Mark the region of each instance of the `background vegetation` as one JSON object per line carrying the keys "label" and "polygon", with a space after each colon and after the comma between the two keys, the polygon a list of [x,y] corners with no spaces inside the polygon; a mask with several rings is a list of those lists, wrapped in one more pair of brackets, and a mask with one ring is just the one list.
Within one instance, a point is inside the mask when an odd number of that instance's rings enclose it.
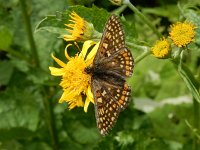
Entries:
{"label": "background vegetation", "polygon": [[[58,33],[58,30],[52,30],[57,26],[63,26],[62,21],[68,21],[68,13],[73,10],[89,22],[93,23],[96,30],[102,32],[105,23],[110,12],[114,12],[119,13],[124,16],[122,20],[126,35],[126,41],[135,59],[141,56],[143,52],[143,48],[153,46],[158,37],[136,13],[126,6],[113,6],[109,1],[105,0],[98,1],[92,0],[73,1],[61,0],[57,1],[53,0],[30,0],[26,1],[20,0],[8,0],[0,2],[0,150],[58,150],[56,149],[67,150],[91,149],[98,150],[123,149],[146,150],[183,150],[200,149],[199,119],[199,103],[193,99],[193,95],[184,81],[179,74],[176,67],[168,59],[164,60],[158,59],[150,55],[142,59],[135,65],[134,74],[129,81],[133,89],[132,100],[126,110],[121,113],[117,122],[111,133],[107,137],[102,137],[97,130],[94,110],[94,106],[90,105],[87,113],[84,113],[83,108],[76,108],[69,111],[66,103],[58,104],[62,91],[59,87],[59,78],[51,76],[48,67],[54,65],[50,54],[53,53],[59,58],[64,60],[63,51],[67,43],[51,32]],[[163,36],[167,36],[170,25],[178,21],[188,20],[194,23],[198,28],[200,25],[200,4],[199,0],[182,0],[178,2],[174,0],[157,0],[155,1],[131,1],[133,5],[145,15]],[[200,76],[200,31],[197,27],[195,42],[190,44],[188,52],[185,56],[184,62],[196,80],[197,87],[199,86]],[[64,16],[61,12],[67,12]],[[48,16],[46,21],[42,20]]]}

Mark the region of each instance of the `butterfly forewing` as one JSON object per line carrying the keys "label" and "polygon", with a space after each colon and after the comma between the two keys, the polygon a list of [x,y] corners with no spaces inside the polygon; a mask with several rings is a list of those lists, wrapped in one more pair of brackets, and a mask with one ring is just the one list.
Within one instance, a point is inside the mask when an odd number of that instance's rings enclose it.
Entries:
{"label": "butterfly forewing", "polygon": [[94,64],[95,62],[98,63],[103,58],[111,56],[113,53],[117,51],[121,48],[125,47],[125,43],[124,34],[121,23],[120,22],[117,16],[113,15],[112,15],[107,22],[105,27],[104,30],[103,35],[101,39],[100,45],[98,49],[97,53],[94,60]]}

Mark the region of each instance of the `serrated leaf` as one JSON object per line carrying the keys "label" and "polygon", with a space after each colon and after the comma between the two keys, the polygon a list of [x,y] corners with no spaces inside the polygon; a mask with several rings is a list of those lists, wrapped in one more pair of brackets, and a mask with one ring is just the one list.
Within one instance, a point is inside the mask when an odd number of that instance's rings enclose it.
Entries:
{"label": "serrated leaf", "polygon": [[47,16],[47,17],[40,22],[37,26],[35,30],[36,32],[43,29],[47,30],[53,33],[57,32],[58,31],[62,33],[64,28],[65,28],[64,24],[68,24],[70,19],[70,17],[69,16],[72,11],[76,12],[79,16],[85,19],[86,21],[91,22],[94,24],[95,29],[102,32],[102,28],[103,28],[106,21],[109,15],[110,14],[103,9],[98,8],[94,6],[92,8],[88,8],[83,6],[71,6],[67,11],[61,12],[57,12],[56,15]]}
{"label": "serrated leaf", "polygon": [[1,99],[0,100],[0,125],[0,129],[6,129],[17,128],[21,127],[26,128],[32,131],[36,130],[39,120],[39,114],[38,107],[36,101],[38,94],[35,93],[29,89],[28,88],[26,89],[8,88],[8,89],[1,93],[0,94]]}

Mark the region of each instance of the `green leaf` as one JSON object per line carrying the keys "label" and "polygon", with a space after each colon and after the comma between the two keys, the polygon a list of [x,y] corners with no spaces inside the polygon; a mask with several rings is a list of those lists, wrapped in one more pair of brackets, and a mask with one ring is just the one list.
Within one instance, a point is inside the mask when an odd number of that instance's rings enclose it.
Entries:
{"label": "green leaf", "polygon": [[196,31],[195,40],[194,42],[198,44],[200,44],[200,17],[198,13],[190,9],[186,9],[185,12],[185,16],[187,19],[187,21],[194,23],[197,28],[194,30]]}
{"label": "green leaf", "polygon": [[7,27],[5,26],[0,26],[0,40],[1,38],[0,43],[0,50],[3,49],[1,50],[5,50],[9,48],[12,42],[12,37],[11,33]]}
{"label": "green leaf", "polygon": [[[103,28],[106,21],[109,15],[110,14],[103,9],[98,8],[94,6],[92,8],[88,8],[83,6],[78,6],[78,5],[76,6],[71,6],[67,11],[61,12],[57,12],[56,15],[47,16],[47,17],[40,22],[37,26],[35,30],[36,32],[40,30],[46,30],[53,33],[60,33],[58,32],[64,33],[64,31],[63,29],[65,28],[64,24],[69,24],[70,17],[69,16],[73,10],[75,12],[81,17],[83,18],[88,22],[92,22],[95,28],[95,29],[101,32],[102,32],[102,28]],[[66,34],[66,31],[65,32]]]}
{"label": "green leaf", "polygon": [[14,67],[13,67],[12,63],[9,62],[11,61],[3,61],[1,62],[0,63],[0,75],[1,73],[0,78],[0,85],[7,85],[10,80],[11,76],[13,72]]}
{"label": "green leaf", "polygon": [[27,88],[22,89],[14,87],[15,88],[9,88],[0,94],[1,99],[0,100],[0,125],[0,129],[4,129],[19,128],[19,127],[26,128],[32,131],[36,131],[39,120],[39,114],[38,105],[36,101],[37,100],[39,95],[30,89],[26,87]]}
{"label": "green leaf", "polygon": [[85,144],[90,143],[94,143],[95,140],[96,142],[99,138],[96,127],[94,128],[87,128],[80,124],[81,123],[75,122],[74,123],[74,130],[73,127],[71,129],[74,131],[72,136],[73,136],[74,139],[80,143]]}
{"label": "green leaf", "polygon": [[3,141],[13,139],[25,139],[35,136],[35,134],[31,131],[25,128],[21,127],[12,127],[14,128],[6,129],[0,129],[0,140]]}
{"label": "green leaf", "polygon": [[186,104],[182,103],[184,104],[172,106],[174,105],[165,104],[163,107],[159,107],[149,114],[150,117],[152,121],[154,128],[154,130],[158,136],[164,138],[162,139],[167,139],[171,141],[174,141],[182,143],[187,141],[191,140],[193,135],[188,127],[185,122],[185,118],[189,119],[189,121],[193,121],[191,117],[193,112],[191,105],[192,104]]}
{"label": "green leaf", "polygon": [[166,17],[170,19],[170,21],[176,21],[179,15],[179,11],[177,7],[177,5],[164,5],[166,6],[158,7],[146,8],[142,8],[142,12],[150,14],[153,14],[157,16]]}
{"label": "green leaf", "polygon": [[177,69],[180,75],[186,84],[186,85],[192,94],[196,101],[200,103],[200,97],[199,88],[199,84],[197,80],[195,79],[193,74],[192,73],[185,64],[180,64],[175,61],[172,62],[176,65],[175,66]]}
{"label": "green leaf", "polygon": [[17,141],[12,139],[10,140],[1,142],[0,147],[1,150],[22,150],[23,148],[23,146]]}

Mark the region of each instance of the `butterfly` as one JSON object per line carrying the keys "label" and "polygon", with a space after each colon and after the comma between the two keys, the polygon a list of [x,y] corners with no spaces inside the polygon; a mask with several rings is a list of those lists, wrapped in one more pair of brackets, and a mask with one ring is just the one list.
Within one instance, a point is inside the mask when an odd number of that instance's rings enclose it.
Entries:
{"label": "butterfly", "polygon": [[101,135],[106,135],[112,129],[118,118],[120,112],[125,109],[127,105],[130,100],[131,88],[126,82],[126,78],[131,76],[133,72],[134,60],[130,51],[125,45],[125,38],[121,23],[116,15],[111,15],[108,20],[105,26],[99,47],[93,61],[92,65],[85,68],[85,72],[91,75],[91,86],[94,99],[95,113],[97,125]]}

